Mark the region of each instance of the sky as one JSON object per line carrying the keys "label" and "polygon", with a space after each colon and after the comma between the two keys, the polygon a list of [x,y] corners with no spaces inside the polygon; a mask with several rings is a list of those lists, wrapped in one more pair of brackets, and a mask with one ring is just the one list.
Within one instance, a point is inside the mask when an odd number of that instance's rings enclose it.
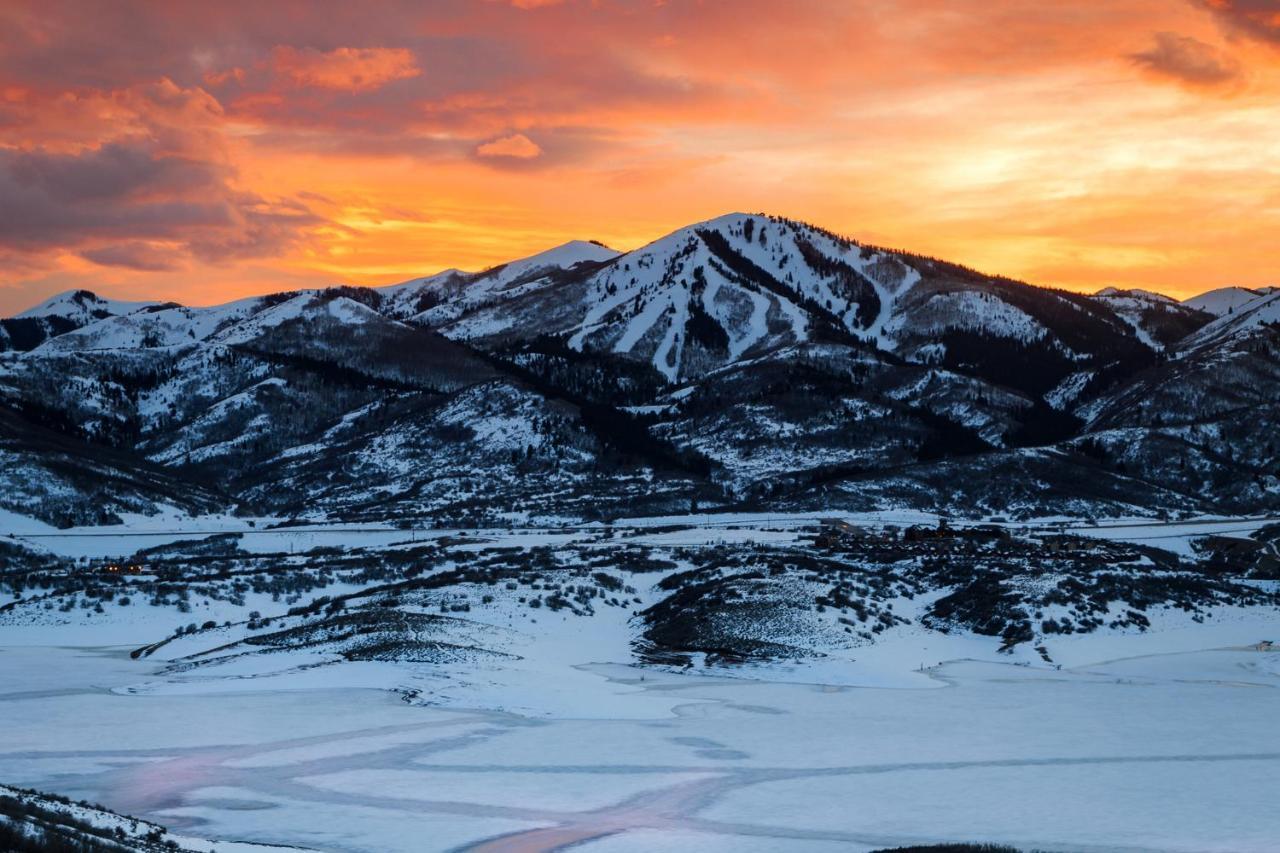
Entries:
{"label": "sky", "polygon": [[439,0],[435,2],[75,2],[7,0],[0,5],[0,315],[12,314],[58,291],[84,287],[106,296],[211,304],[257,293],[340,283],[387,284],[449,268],[479,269],[579,238],[629,250],[686,224],[732,211],[773,213],[812,222],[860,241],[932,255],[1038,284],[1089,292],[1107,286],[1143,287],[1182,297],[1220,286],[1280,284],[1280,0],[511,0]]}

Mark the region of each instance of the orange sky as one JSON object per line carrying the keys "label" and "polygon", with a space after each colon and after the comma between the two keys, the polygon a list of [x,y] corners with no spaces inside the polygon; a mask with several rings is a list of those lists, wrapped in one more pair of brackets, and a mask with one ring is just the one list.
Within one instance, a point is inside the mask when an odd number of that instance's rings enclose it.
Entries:
{"label": "orange sky", "polygon": [[1188,295],[1218,286],[1280,284],[1280,3],[1273,0],[1110,0],[1098,3],[1010,0],[481,0],[360,4],[11,2],[0,5],[0,316],[13,313],[56,291],[82,286],[106,295],[206,304],[258,292],[340,282],[383,284],[450,267],[479,268],[579,237],[629,249],[684,224],[734,209],[799,217],[868,242],[927,253],[1041,284],[1088,290],[1114,284]]}

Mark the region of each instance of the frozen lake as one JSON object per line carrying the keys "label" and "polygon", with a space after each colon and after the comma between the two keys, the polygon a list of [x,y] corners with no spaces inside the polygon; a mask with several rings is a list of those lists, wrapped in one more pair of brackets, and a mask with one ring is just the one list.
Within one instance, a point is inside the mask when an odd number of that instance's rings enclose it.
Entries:
{"label": "frozen lake", "polygon": [[1071,851],[1275,851],[1280,843],[1274,784],[1280,777],[1280,655],[1235,649],[1164,654],[1086,665],[1060,671],[967,660],[932,669],[933,689],[825,686],[654,673],[607,663],[577,667],[583,714],[528,717],[490,711],[415,706],[382,689],[263,689],[250,678],[206,691],[127,693],[126,686],[154,680],[155,664],[131,661],[124,649],[5,647],[0,656],[0,780],[91,800],[201,837],[292,845],[327,851],[555,850],[576,843],[575,850],[857,851],[910,843],[972,840]]}

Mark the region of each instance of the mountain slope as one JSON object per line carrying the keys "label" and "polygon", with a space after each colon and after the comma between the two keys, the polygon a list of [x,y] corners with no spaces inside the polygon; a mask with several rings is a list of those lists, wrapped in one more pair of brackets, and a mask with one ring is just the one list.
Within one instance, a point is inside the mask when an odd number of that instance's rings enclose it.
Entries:
{"label": "mountain slope", "polygon": [[84,442],[33,421],[29,416],[0,404],[0,509],[32,516],[60,526],[119,523],[121,514],[130,513],[149,515],[168,508],[191,514],[216,511],[228,505],[228,498],[157,465],[151,464],[130,453]]}

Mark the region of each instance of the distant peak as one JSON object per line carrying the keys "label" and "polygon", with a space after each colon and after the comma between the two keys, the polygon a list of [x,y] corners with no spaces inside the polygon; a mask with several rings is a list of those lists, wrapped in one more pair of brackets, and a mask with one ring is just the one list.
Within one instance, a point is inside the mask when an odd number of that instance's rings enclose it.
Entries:
{"label": "distant peak", "polygon": [[1228,286],[1203,293],[1185,300],[1183,304],[1219,316],[1233,312],[1251,302],[1267,295],[1265,291],[1238,286]]}
{"label": "distant peak", "polygon": [[500,265],[508,269],[533,269],[541,267],[559,267],[568,268],[584,262],[598,262],[610,260],[621,253],[597,241],[575,239],[526,257]]}
{"label": "distant peak", "polygon": [[70,304],[83,305],[87,302],[101,302],[100,298],[93,292],[85,289],[73,289],[59,292],[16,316],[21,317],[33,317],[47,314],[57,307]]}
{"label": "distant peak", "polygon": [[1092,295],[1097,298],[1120,298],[1141,299],[1152,301],[1170,303],[1177,302],[1173,298],[1157,292],[1136,288],[1123,289],[1112,286],[1104,288]]}
{"label": "distant peak", "polygon": [[127,314],[154,304],[151,300],[135,302],[103,298],[88,289],[73,289],[58,293],[17,315],[18,318],[36,318],[56,315],[67,316],[95,312],[112,315]]}

